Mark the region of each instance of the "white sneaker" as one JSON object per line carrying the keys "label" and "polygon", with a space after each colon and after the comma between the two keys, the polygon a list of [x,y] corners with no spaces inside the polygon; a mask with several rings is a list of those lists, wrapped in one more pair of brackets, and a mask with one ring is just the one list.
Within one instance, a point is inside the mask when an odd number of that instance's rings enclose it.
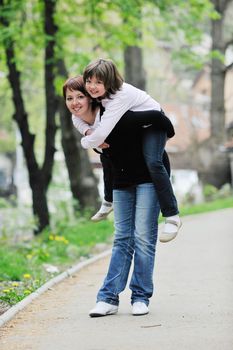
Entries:
{"label": "white sneaker", "polygon": [[101,206],[98,212],[93,216],[91,218],[92,221],[97,222],[106,219],[109,214],[109,213],[113,211],[113,206],[111,202],[103,201]]}
{"label": "white sneaker", "polygon": [[118,306],[114,305],[105,302],[99,301],[101,302],[97,302],[95,307],[91,310],[90,309],[89,316],[92,317],[98,317],[115,314],[118,312]]}
{"label": "white sneaker", "polygon": [[149,309],[147,305],[143,302],[135,302],[134,304],[133,302],[132,311],[132,315],[137,316],[144,315],[149,313]]}
{"label": "white sneaker", "polygon": [[172,240],[177,236],[178,232],[182,225],[180,218],[177,219],[179,220],[166,219],[164,227],[162,232],[160,235],[160,239],[159,237],[160,242],[164,243],[168,242]]}

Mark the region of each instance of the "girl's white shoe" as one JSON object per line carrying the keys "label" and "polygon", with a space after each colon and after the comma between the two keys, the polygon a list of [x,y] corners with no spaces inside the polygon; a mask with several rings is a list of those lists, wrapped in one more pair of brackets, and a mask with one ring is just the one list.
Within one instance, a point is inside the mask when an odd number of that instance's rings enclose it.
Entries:
{"label": "girl's white shoe", "polygon": [[162,232],[159,239],[162,243],[168,242],[172,240],[177,236],[178,232],[182,225],[182,223],[178,215],[177,216],[166,218],[165,224]]}
{"label": "girl's white shoe", "polygon": [[105,220],[110,213],[111,212],[113,211],[113,206],[111,202],[103,201],[101,206],[98,212],[93,216],[91,218],[92,221],[97,222],[103,220]]}

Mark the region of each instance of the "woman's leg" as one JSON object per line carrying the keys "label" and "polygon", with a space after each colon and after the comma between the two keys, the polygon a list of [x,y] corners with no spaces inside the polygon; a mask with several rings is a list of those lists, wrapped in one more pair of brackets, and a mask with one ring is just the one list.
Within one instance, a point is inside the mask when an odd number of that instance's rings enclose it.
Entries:
{"label": "woman's leg", "polygon": [[132,296],[131,298],[132,304],[136,302],[142,302],[148,305],[149,303],[149,299],[153,293],[153,275],[155,252],[157,239],[158,219],[160,209],[156,192],[152,183],[145,183],[137,186],[136,197],[135,229],[134,234],[134,244],[135,248],[134,259],[134,268],[130,284],[130,288],[132,291]]}
{"label": "woman's leg", "polygon": [[151,177],[157,193],[160,206],[163,217],[168,217],[176,215],[179,213],[175,196],[172,187],[168,173],[164,166],[163,159],[163,155],[167,137],[165,131],[157,130],[152,126],[143,129],[143,152],[147,166],[149,170]]}
{"label": "woman's leg", "polygon": [[119,301],[119,293],[123,291],[126,285],[134,251],[134,234],[135,202],[135,188],[129,188],[127,189],[113,191],[114,209],[115,236],[109,268],[103,284],[97,295],[97,302],[103,302],[114,305],[118,305]]}

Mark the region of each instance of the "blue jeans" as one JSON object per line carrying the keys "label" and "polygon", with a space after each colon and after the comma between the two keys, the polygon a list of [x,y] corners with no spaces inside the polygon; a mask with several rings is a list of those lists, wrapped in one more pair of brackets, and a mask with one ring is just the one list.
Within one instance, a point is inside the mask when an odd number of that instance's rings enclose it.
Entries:
{"label": "blue jeans", "polygon": [[143,134],[143,151],[144,157],[154,185],[156,190],[162,214],[165,218],[179,213],[177,203],[172,187],[170,180],[169,175],[164,166],[163,159],[164,150],[167,139],[166,131],[158,130],[151,126],[144,129]]}
{"label": "blue jeans", "polygon": [[132,260],[134,257],[134,262],[132,275],[129,287],[132,291],[131,302],[142,301],[148,305],[149,299],[153,293],[153,273],[158,224],[158,217],[160,209],[157,197],[156,192],[152,183],[145,183],[132,187],[113,191],[113,195],[115,230],[115,236],[109,268],[103,284],[97,295],[97,301],[103,301],[115,305],[119,305],[119,293],[125,289]]}

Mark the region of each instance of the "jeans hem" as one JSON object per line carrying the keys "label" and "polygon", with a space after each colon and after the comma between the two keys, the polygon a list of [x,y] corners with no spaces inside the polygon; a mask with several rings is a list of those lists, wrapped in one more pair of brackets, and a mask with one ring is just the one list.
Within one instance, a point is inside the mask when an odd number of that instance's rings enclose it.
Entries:
{"label": "jeans hem", "polygon": [[96,302],[104,302],[115,306],[119,306],[119,302],[114,302],[113,300],[106,298],[101,298],[96,300],[98,301]]}
{"label": "jeans hem", "polygon": [[136,302],[140,302],[144,303],[148,306],[149,305],[149,301],[141,298],[135,298],[131,301],[131,305],[132,305]]}

